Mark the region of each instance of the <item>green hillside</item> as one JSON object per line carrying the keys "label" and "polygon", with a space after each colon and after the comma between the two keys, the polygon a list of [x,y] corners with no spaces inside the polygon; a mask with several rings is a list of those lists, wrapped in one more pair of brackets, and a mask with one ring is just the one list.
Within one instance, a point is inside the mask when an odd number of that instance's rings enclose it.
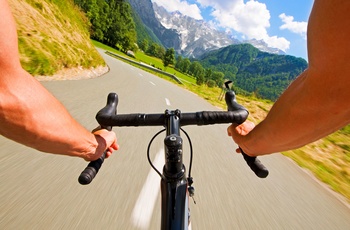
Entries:
{"label": "green hillside", "polygon": [[249,44],[240,44],[238,45],[232,45],[207,53],[201,58],[200,63],[206,68],[210,68],[224,73],[225,77],[233,81],[236,86],[250,93],[252,93],[258,97],[272,100],[276,100],[278,97],[297,76],[307,68],[307,63],[304,59],[286,55],[279,55],[263,52]]}
{"label": "green hillside", "polygon": [[104,61],[93,46],[90,40],[89,27],[85,15],[75,6],[71,0],[10,0],[9,2],[17,24],[20,58],[23,68],[33,75],[51,75],[60,70],[67,68],[78,67],[87,68],[105,65]]}
{"label": "green hillside", "polygon": [[158,44],[162,44],[161,43],[157,37],[152,31],[152,30],[145,25],[144,25],[142,21],[135,11],[133,11],[132,14],[133,19],[135,23],[135,27],[137,36],[137,43],[140,44],[141,44],[142,41],[146,40],[150,42],[154,42]]}

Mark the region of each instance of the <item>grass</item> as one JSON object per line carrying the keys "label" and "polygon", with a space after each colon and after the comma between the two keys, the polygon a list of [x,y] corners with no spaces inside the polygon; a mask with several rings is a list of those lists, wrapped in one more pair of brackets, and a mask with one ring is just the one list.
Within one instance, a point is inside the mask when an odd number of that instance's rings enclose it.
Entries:
{"label": "grass", "polygon": [[80,67],[87,68],[105,65],[104,61],[94,47],[89,38],[89,31],[87,27],[87,20],[77,7],[73,4],[71,0],[53,0],[49,1],[41,0],[9,0],[14,17],[17,23],[18,41],[19,45],[20,59],[23,68],[33,75],[51,75],[58,71],[65,68]]}
{"label": "grass", "polygon": [[[344,196],[350,202],[350,125],[320,140],[299,149],[281,153],[295,161],[299,166],[309,170],[321,181],[328,185],[330,188]],[[254,97],[248,97],[237,95],[237,100],[250,111],[250,115],[249,119],[256,123],[258,123],[265,118],[272,105],[271,101],[258,99]],[[195,84],[195,80],[193,78],[191,83],[187,82],[183,85],[178,85],[187,89],[199,95],[212,104],[225,110],[226,106],[224,100],[219,100],[219,97],[222,92],[222,89],[216,87],[210,88],[204,85],[199,86]],[[157,67],[163,69],[162,61],[153,57],[149,57],[143,53],[137,52],[136,54],[136,59],[144,63],[153,64]],[[153,73],[172,82],[177,83],[169,78],[158,73]],[[166,71],[173,73],[174,69],[169,66]],[[109,47],[108,50],[112,52],[117,52],[117,51]],[[177,71],[176,76],[183,78]],[[94,44],[99,46],[98,44],[94,42]],[[102,48],[106,46],[100,46]],[[147,71],[151,70],[145,69]]]}
{"label": "grass", "polygon": [[[166,71],[174,75],[179,78],[183,81],[191,84],[195,84],[196,80],[192,77],[184,74],[178,71],[171,67],[167,67],[167,68],[164,67],[162,62],[159,58],[151,57],[147,55],[146,55],[142,52],[136,52],[134,61],[139,61],[144,63]],[[124,53],[102,43],[94,40],[92,40],[92,42],[95,46],[105,50],[108,51],[130,58],[129,56],[128,56]],[[148,69],[138,66],[136,67],[141,68],[145,70],[145,71],[149,71]],[[163,77],[161,74],[157,74],[158,76]]]}
{"label": "grass", "polygon": [[147,55],[142,52],[136,52],[135,56],[136,60],[138,60],[143,62],[147,64],[163,70],[169,73],[173,74],[179,78],[187,82],[195,84],[196,82],[196,80],[192,77],[184,74],[176,70],[172,67],[170,66],[165,68],[162,62],[159,58],[151,57]]}

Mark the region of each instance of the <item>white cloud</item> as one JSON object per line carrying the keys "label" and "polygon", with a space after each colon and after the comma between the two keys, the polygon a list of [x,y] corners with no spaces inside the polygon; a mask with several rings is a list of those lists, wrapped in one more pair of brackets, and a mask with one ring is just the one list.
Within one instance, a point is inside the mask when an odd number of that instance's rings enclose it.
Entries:
{"label": "white cloud", "polygon": [[[230,29],[235,31],[242,35],[246,39],[252,39],[263,40],[271,47],[280,49],[284,51],[289,50],[290,43],[285,37],[270,36],[267,31],[270,26],[270,13],[265,4],[261,3],[257,0],[249,0],[246,2],[243,0],[195,0],[202,8],[210,7],[213,9],[211,14],[214,19],[212,23],[227,30]],[[185,15],[198,19],[202,19],[200,8],[195,4],[190,4],[185,0],[151,0],[154,2],[163,7],[170,12],[178,11]]]}
{"label": "white cloud", "polygon": [[225,28],[229,28],[240,33],[247,39],[252,39],[263,40],[271,47],[278,48],[284,51],[289,50],[290,42],[283,37],[271,36],[267,33],[267,30],[270,26],[270,13],[264,3],[261,3],[255,0],[250,0],[246,3],[242,0],[196,0],[204,7],[211,7],[214,9],[212,15],[216,21],[219,26]]}
{"label": "white cloud", "polygon": [[189,16],[198,20],[202,20],[204,18],[201,16],[201,12],[200,10],[196,4],[190,4],[186,1],[178,0],[152,0],[153,3],[154,1],[157,5],[162,6],[168,11],[171,12],[178,11],[184,15],[185,15]]}
{"label": "white cloud", "polygon": [[284,37],[270,36],[272,37],[268,36],[263,40],[270,46],[274,48],[277,48],[284,51],[288,50],[290,46],[290,42],[286,39]]}
{"label": "white cloud", "polygon": [[204,7],[208,7],[209,6],[214,8],[215,9],[225,9],[229,10],[234,8],[235,6],[240,4],[243,3],[243,0],[195,0]]}
{"label": "white cloud", "polygon": [[294,17],[292,16],[288,16],[284,13],[283,13],[279,15],[279,17],[283,22],[284,23],[281,27],[280,25],[280,29],[286,29],[294,33],[298,34],[302,36],[306,39],[307,26],[307,22],[300,22],[294,21]]}

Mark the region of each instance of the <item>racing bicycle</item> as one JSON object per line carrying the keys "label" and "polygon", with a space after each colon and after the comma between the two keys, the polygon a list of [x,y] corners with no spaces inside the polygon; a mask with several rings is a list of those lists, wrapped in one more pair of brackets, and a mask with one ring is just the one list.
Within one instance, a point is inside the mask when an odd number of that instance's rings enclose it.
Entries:
{"label": "racing bicycle", "polygon": [[[97,113],[96,118],[101,127],[111,130],[113,126],[161,126],[165,128],[160,131],[151,139],[147,149],[147,154],[148,160],[151,166],[160,176],[161,198],[161,230],[187,230],[190,225],[189,198],[194,196],[193,179],[191,175],[193,151],[191,141],[189,136],[182,127],[189,125],[208,125],[228,123],[234,123],[241,124],[247,119],[249,112],[241,105],[237,103],[235,94],[232,90],[225,93],[225,100],[229,111],[206,111],[190,113],[182,113],[179,109],[173,110],[167,110],[163,113],[151,114],[143,114],[139,113],[131,114],[117,114],[118,96],[116,93],[109,93],[106,106]],[[165,132],[164,146],[165,162],[162,173],[153,165],[149,155],[151,145],[156,136]],[[90,162],[78,179],[79,183],[85,185],[91,183],[99,170],[105,158],[105,152],[102,157],[95,161]],[[250,168],[258,177],[263,178],[268,177],[268,171],[264,165],[255,157],[251,157],[242,152],[242,155]],[[182,131],[189,141],[190,151],[190,158],[188,172],[186,177],[186,168],[183,163],[183,140],[180,134]]]}

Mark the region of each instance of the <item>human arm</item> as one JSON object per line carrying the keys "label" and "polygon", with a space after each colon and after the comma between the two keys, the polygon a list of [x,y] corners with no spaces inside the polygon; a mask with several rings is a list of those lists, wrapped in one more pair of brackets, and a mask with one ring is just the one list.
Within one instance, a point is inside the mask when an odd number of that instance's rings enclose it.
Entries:
{"label": "human arm", "polygon": [[309,67],[290,85],[273,106],[264,120],[255,127],[248,122],[239,126],[233,125],[228,128],[228,133],[241,148],[249,155],[255,156],[298,148],[326,136],[344,126],[350,122],[350,83],[349,79],[350,71],[348,62],[350,55],[350,48],[348,44],[350,33],[350,2],[337,0],[335,1],[315,0],[312,12],[309,19],[308,30],[308,43]]}
{"label": "human arm", "polygon": [[113,150],[118,148],[115,133],[104,130],[97,131],[93,134],[80,125],[77,121],[73,119],[63,105],[36,80],[22,68],[19,59],[16,26],[8,4],[6,0],[0,0],[0,13],[1,17],[0,24],[0,117],[0,134],[15,141],[36,149],[46,152],[80,157],[90,161],[97,159],[101,156],[104,150],[108,150],[108,157]]}

